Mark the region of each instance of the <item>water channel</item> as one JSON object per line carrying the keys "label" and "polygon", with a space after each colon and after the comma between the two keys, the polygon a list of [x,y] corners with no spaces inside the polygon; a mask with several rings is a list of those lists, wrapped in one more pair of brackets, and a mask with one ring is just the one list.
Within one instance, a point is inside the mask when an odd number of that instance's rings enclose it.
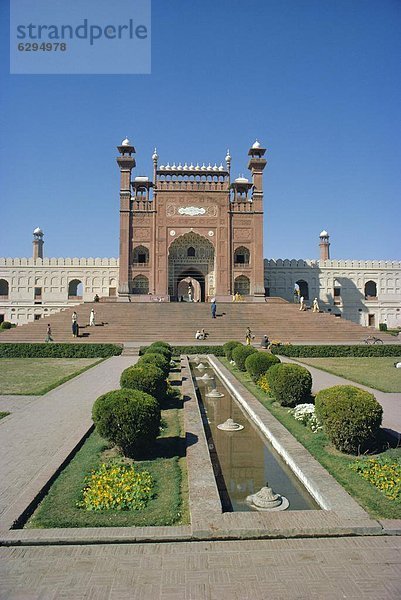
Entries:
{"label": "water channel", "polygon": [[[192,375],[197,393],[214,472],[224,512],[237,511],[250,511],[254,510],[246,500],[247,496],[257,493],[267,482],[273,491],[287,498],[289,502],[288,510],[316,510],[320,508],[288,466],[253,423],[223,384],[208,362],[202,359],[201,363],[205,368],[199,370],[199,362],[190,362]],[[244,428],[237,431],[221,431],[217,426],[224,423],[229,417]],[[212,398],[207,396],[214,389],[224,396]],[[212,380],[200,379],[206,376]]]}

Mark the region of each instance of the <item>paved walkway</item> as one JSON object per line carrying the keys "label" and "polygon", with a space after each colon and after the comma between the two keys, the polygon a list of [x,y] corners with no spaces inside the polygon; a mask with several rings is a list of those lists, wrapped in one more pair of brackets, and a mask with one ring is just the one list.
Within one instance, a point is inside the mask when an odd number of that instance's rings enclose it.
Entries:
{"label": "paved walkway", "polygon": [[390,430],[401,437],[401,393],[386,393],[343,378],[326,372],[319,369],[295,360],[280,356],[281,362],[292,362],[306,367],[312,375],[312,390],[314,394],[322,389],[337,385],[352,385],[363,389],[373,394],[376,398],[383,408],[383,427]]}
{"label": "paved walkway", "polygon": [[9,528],[19,509],[24,509],[40,490],[52,474],[74,448],[91,425],[91,411],[93,403],[98,396],[112,389],[119,388],[119,380],[122,370],[137,361],[136,357],[112,357],[46,394],[27,402],[22,398],[23,407],[0,421],[1,454],[0,459],[0,528]]}
{"label": "paved walkway", "polygon": [[35,396],[11,395],[0,395],[0,411],[8,412],[13,413],[23,409],[30,404],[39,398],[39,396]]}
{"label": "paved walkway", "polygon": [[0,548],[0,597],[9,600],[51,600],[55,599],[78,600],[276,600],[335,600],[339,599],[390,600],[401,598],[401,537],[381,537],[357,538],[268,540],[155,544]]}

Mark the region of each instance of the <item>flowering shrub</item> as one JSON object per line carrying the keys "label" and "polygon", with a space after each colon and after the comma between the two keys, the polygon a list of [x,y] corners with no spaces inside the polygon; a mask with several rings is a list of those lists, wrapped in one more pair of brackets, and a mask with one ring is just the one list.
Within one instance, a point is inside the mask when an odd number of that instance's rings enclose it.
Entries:
{"label": "flowering shrub", "polygon": [[266,373],[260,377],[259,378],[257,382],[257,386],[263,391],[267,394],[270,395],[271,393],[271,389],[268,382],[267,378]]}
{"label": "flowering shrub", "polygon": [[382,458],[372,458],[365,460],[360,460],[351,464],[350,468],[361,475],[365,479],[371,483],[381,491],[388,499],[395,500],[401,498],[401,459],[398,460],[384,457]]}
{"label": "flowering shrub", "polygon": [[82,493],[83,497],[82,501],[78,502],[77,506],[91,511],[112,510],[139,510],[144,508],[149,500],[153,496],[152,490],[154,486],[154,482],[149,472],[145,471],[139,471],[133,466],[110,464],[102,464],[98,469],[85,478],[84,487]]}
{"label": "flowering shrub", "polygon": [[304,425],[310,429],[315,433],[322,429],[322,425],[315,413],[315,407],[313,404],[305,403],[297,405],[294,409],[290,409],[289,411],[293,416],[296,420],[301,421]]}

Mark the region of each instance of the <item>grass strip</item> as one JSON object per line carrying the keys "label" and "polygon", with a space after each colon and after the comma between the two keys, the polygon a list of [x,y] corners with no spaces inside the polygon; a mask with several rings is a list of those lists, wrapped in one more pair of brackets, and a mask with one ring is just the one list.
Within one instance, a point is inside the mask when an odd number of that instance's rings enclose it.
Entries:
{"label": "grass strip", "polygon": [[[102,362],[106,359],[77,359],[16,358],[12,359],[0,359],[0,367],[2,375],[0,385],[0,394],[15,395],[43,395],[56,388]],[[83,365],[82,367],[77,369],[79,365]],[[66,374],[60,377],[64,373]]]}
{"label": "grass strip", "polygon": [[[372,484],[365,480],[357,473],[351,470],[350,465],[355,462],[355,456],[350,456],[337,451],[332,445],[323,431],[314,433],[308,429],[301,423],[293,418],[288,409],[281,406],[254,384],[248,374],[240,371],[223,357],[221,361],[231,372],[263,405],[279,421],[284,425],[287,429],[349,493],[372,517],[393,519],[401,517],[401,500],[390,500]],[[380,452],[380,456],[394,458],[401,457],[401,448],[389,449],[384,452]]]}
{"label": "grass strip", "polygon": [[186,478],[185,449],[185,440],[182,434],[182,400],[175,390],[167,399],[162,411],[163,429],[153,448],[143,460],[138,460],[133,463],[140,468],[149,471],[155,481],[155,496],[142,511],[114,511],[92,512],[76,506],[80,500],[85,477],[102,463],[119,457],[115,449],[111,449],[106,441],[96,431],[88,438],[72,460],[59,476],[26,525],[27,528],[111,527],[138,526],[165,526],[175,524],[189,523],[188,492]]}
{"label": "grass strip", "polygon": [[317,368],[321,370],[344,378],[363,385],[385,392],[401,392],[401,369],[394,368],[394,362],[401,362],[401,356],[396,357],[373,357],[363,358],[359,357],[347,358],[296,358],[298,362]]}
{"label": "grass strip", "polygon": [[1,419],[9,415],[11,413],[7,412],[2,412],[1,410],[0,415],[0,419]]}

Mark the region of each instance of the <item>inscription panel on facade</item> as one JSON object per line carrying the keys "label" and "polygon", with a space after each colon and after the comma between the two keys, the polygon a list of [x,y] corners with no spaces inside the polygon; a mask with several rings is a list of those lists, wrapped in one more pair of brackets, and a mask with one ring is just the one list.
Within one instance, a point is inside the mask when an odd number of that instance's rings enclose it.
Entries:
{"label": "inscription panel on facade", "polygon": [[207,217],[216,217],[218,212],[216,205],[212,205],[200,206],[201,202],[197,202],[192,204],[187,203],[183,204],[171,203],[167,203],[166,208],[166,217],[184,217],[188,216],[196,218]]}
{"label": "inscription panel on facade", "polygon": [[145,241],[150,239],[151,231],[150,233],[150,228],[143,227],[145,228],[135,229],[134,234],[134,240],[137,241]]}
{"label": "inscription panel on facade", "polygon": [[239,241],[250,241],[252,238],[252,233],[251,229],[247,229],[243,228],[239,229],[240,228],[235,228],[234,231],[234,240]]}

